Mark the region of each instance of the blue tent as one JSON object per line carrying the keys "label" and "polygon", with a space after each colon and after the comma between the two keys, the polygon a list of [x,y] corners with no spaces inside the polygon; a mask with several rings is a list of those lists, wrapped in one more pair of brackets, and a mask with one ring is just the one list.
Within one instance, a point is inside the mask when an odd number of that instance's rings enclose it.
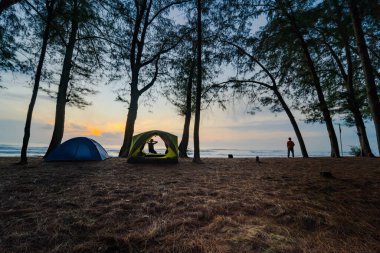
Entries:
{"label": "blue tent", "polygon": [[104,160],[110,157],[109,156],[105,149],[97,142],[89,138],[83,137],[77,137],[69,140],[61,144],[46,157],[45,156],[45,161],[63,161],[84,160]]}

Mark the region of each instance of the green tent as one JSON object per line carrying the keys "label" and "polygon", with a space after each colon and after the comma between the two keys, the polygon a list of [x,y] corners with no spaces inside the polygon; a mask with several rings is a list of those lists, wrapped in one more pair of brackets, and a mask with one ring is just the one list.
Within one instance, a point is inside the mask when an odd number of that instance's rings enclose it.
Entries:
{"label": "green tent", "polygon": [[[126,162],[132,163],[151,162],[158,163],[156,162],[169,163],[178,163],[178,140],[177,136],[171,134],[163,131],[156,130],[152,130],[133,136],[128,158]],[[167,146],[167,150],[164,154],[156,153],[158,154],[146,153],[143,150],[146,142],[150,140],[153,136],[158,136],[164,141]]]}

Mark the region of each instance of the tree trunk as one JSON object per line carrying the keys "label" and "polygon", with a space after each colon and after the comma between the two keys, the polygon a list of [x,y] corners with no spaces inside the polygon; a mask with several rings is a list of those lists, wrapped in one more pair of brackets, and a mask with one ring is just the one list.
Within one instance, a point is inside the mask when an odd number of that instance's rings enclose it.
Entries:
{"label": "tree trunk", "polygon": [[347,73],[341,60],[332,47],[325,38],[325,43],[330,51],[333,58],[335,60],[339,70],[341,73],[343,80],[344,87],[347,92],[347,103],[349,109],[353,115],[361,148],[361,155],[366,156],[373,157],[373,156],[368,140],[363,119],[360,110],[359,104],[356,97],[355,90],[353,82],[353,68],[351,52],[347,28],[342,21],[343,13],[342,8],[338,1],[336,0],[332,2],[334,7],[335,8],[331,11],[331,15],[335,15],[336,22],[338,27],[339,34],[341,38],[343,44],[346,57],[347,67]]}
{"label": "tree trunk", "polygon": [[189,131],[191,118],[192,110],[192,86],[194,74],[194,64],[192,60],[190,71],[189,74],[188,84],[187,82],[186,99],[186,108],[185,119],[182,138],[179,147],[179,153],[180,157],[184,158],[188,158],[187,152],[188,148],[189,136]]}
{"label": "tree trunk", "polygon": [[[137,16],[135,20],[130,52],[130,64],[132,75],[132,79],[130,85],[131,89],[130,98],[130,103],[126,123],[123,142],[122,146],[119,152],[119,157],[128,157],[132,141],[134,130],[135,122],[137,118],[138,105],[138,101],[140,96],[144,91],[144,90],[139,91],[138,87],[139,81],[139,73],[141,66],[141,61],[143,53],[144,45],[145,38],[148,25],[150,10],[152,4],[151,0],[148,5],[146,0],[143,1],[135,1],[135,5],[137,12]],[[141,29],[141,39],[138,38],[139,32]],[[144,18],[144,12],[145,14],[145,21]],[[141,28],[141,24],[144,26]]]}
{"label": "tree trunk", "polygon": [[374,157],[374,156],[371,150],[368,139],[364,122],[362,118],[362,114],[361,113],[357,106],[355,106],[350,109],[353,114],[357,131],[358,136],[361,148],[361,155],[363,156],[370,157]]}
{"label": "tree trunk", "polygon": [[330,143],[331,147],[331,157],[340,157],[339,148],[337,137],[334,129],[331,116],[326,102],[324,96],[320,82],[316,71],[307,47],[306,43],[302,40],[302,47],[304,51],[304,55],[307,60],[309,68],[312,74],[319,101],[319,105],[322,112],[323,116],[329,136]]}
{"label": "tree trunk", "polygon": [[335,15],[336,20],[338,29],[344,48],[346,58],[347,72],[346,72],[343,64],[339,57],[335,52],[333,48],[329,45],[327,41],[325,42],[337,64],[343,78],[343,82],[344,86],[347,91],[347,101],[349,109],[353,115],[361,148],[361,152],[362,156],[366,156],[373,157],[373,156],[368,140],[362,115],[360,111],[359,104],[356,97],[354,85],[353,80],[354,70],[353,66],[350,46],[349,39],[347,28],[343,23],[342,18],[344,15],[342,9],[342,7],[337,0],[335,0],[331,3],[333,3],[334,8],[331,12],[331,15]]}
{"label": "tree trunk", "polygon": [[348,0],[348,4],[350,11],[351,18],[353,23],[354,32],[359,53],[365,78],[366,84],[366,88],[369,105],[374,123],[376,131],[377,141],[379,153],[380,153],[380,103],[377,91],[377,89],[373,72],[373,68],[369,56],[367,46],[365,40],[364,34],[362,29],[361,20],[358,9],[356,5],[356,2],[352,0]]}
{"label": "tree trunk", "polygon": [[48,6],[48,12],[43,37],[43,41],[40,55],[39,60],[36,71],[34,84],[33,91],[30,103],[28,109],[26,121],[24,131],[23,143],[21,151],[21,156],[20,163],[24,164],[27,163],[27,150],[30,137],[30,131],[33,112],[38,92],[41,75],[44,61],[46,53],[49,37],[50,31],[50,27],[52,20],[53,5]]}
{"label": "tree trunk", "polygon": [[[135,122],[137,117],[138,105],[139,94],[136,88],[131,91],[130,106],[128,112],[125,130],[123,144],[121,148],[119,153],[119,157],[128,157],[132,141],[134,130]],[[133,86],[137,86],[137,84]]]}
{"label": "tree trunk", "polygon": [[292,125],[295,132],[300,145],[301,151],[304,158],[308,158],[308,154],[304,143],[303,138],[293,115],[290,109],[283,98],[277,87],[277,83],[275,78],[267,68],[259,61],[252,55],[250,54],[245,50],[239,46],[232,43],[232,45],[233,45],[244,54],[249,57],[253,62],[257,63],[268,76],[272,83],[272,86],[269,85],[264,83],[258,82],[261,85],[274,92],[274,93],[278,99],[282,107],[285,111]]}
{"label": "tree trunk", "polygon": [[353,81],[353,70],[351,54],[350,50],[349,45],[348,39],[345,39],[345,49],[348,68],[347,75],[344,81],[348,94],[347,100],[349,105],[350,110],[354,117],[355,123],[360,144],[361,148],[361,152],[362,156],[374,157],[374,156],[371,150],[365,128],[365,125],[360,111],[358,102],[355,95],[355,91]]}
{"label": "tree trunk", "polygon": [[363,156],[373,157],[374,156],[371,150],[366,132],[365,127],[364,121],[363,121],[361,112],[360,112],[358,103],[356,99],[353,84],[352,75],[348,74],[350,75],[347,75],[347,79],[345,80],[345,84],[348,94],[348,98],[347,98],[349,106],[349,108],[352,113],[354,117],[355,123],[360,144],[362,153],[362,157]]}
{"label": "tree trunk", "polygon": [[306,148],[302,135],[300,131],[297,123],[291,111],[287,105],[285,101],[280,93],[277,89],[273,89],[273,91],[277,97],[282,106],[286,113],[292,125],[299,143],[302,155],[305,158],[309,158]]}
{"label": "tree trunk", "polygon": [[193,162],[201,162],[200,157],[199,131],[200,121],[201,102],[202,84],[202,21],[201,17],[202,5],[202,0],[197,0],[197,74],[196,97],[196,106],[195,110],[194,131],[194,153]]}
{"label": "tree trunk", "polygon": [[300,43],[307,65],[312,76],[313,81],[317,94],[319,101],[319,106],[323,115],[329,137],[331,148],[331,157],[340,157],[338,141],[336,135],[333,125],[329,109],[325,100],[323,92],[318,75],[317,73],[312,59],[306,42],[305,41],[303,36],[300,32],[296,23],[293,17],[288,14],[288,17],[291,23],[294,32]]}
{"label": "tree trunk", "polygon": [[72,21],[72,25],[70,33],[69,41],[66,47],[66,51],[64,59],[60,81],[57,97],[56,111],[55,118],[55,123],[52,138],[49,146],[45,156],[46,157],[61,143],[63,136],[64,132],[65,112],[65,108],[67,100],[67,90],[70,79],[70,73],[72,65],[72,58],[75,45],[76,41],[76,37],[78,29],[77,6],[76,6],[73,14]]}

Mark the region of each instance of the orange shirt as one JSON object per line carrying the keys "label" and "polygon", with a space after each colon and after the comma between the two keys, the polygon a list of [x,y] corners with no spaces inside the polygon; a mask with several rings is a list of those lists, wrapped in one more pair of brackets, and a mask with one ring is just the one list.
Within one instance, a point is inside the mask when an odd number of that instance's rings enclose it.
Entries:
{"label": "orange shirt", "polygon": [[287,143],[287,148],[293,148],[295,145],[293,141],[289,140]]}

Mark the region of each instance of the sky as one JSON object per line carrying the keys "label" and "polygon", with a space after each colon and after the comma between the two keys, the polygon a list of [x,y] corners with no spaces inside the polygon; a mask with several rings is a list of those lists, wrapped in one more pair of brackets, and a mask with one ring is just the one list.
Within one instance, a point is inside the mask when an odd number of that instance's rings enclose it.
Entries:
{"label": "sky", "polygon": [[[285,113],[274,114],[265,109],[253,115],[247,113],[247,105],[241,100],[229,104],[227,110],[223,111],[215,106],[201,113],[200,140],[201,149],[217,148],[224,149],[263,150],[280,150],[286,148],[285,144],[288,137],[292,137],[296,144],[296,154],[300,155],[295,134]],[[96,140],[106,147],[119,149],[122,144],[128,109],[126,104],[115,101],[116,94],[113,92],[118,88],[113,85],[100,85],[96,88],[101,92],[88,98],[94,104],[82,110],[72,107],[67,107],[66,114],[64,140],[79,136],[87,136]],[[8,88],[0,90],[0,144],[21,145],[27,109],[33,88],[29,86],[30,76],[9,74],[2,77],[2,83]],[[178,115],[174,107],[163,99],[159,99],[150,106],[146,107],[140,104],[135,129],[135,134],[154,129],[170,132],[176,135],[181,139],[183,126],[183,118]],[[55,100],[40,91],[37,100],[33,116],[30,144],[32,146],[47,146],[50,141],[53,129],[55,112]],[[302,116],[296,113],[296,117],[310,155],[321,151],[330,152],[330,146],[326,129],[324,124],[304,124]],[[359,146],[355,129],[342,126],[342,140],[344,152],[348,152],[351,146]],[[367,129],[372,149],[376,153],[374,125],[369,123]],[[339,135],[337,127],[338,122],[335,122],[336,130]],[[190,141],[190,149],[192,146],[192,135]]]}

